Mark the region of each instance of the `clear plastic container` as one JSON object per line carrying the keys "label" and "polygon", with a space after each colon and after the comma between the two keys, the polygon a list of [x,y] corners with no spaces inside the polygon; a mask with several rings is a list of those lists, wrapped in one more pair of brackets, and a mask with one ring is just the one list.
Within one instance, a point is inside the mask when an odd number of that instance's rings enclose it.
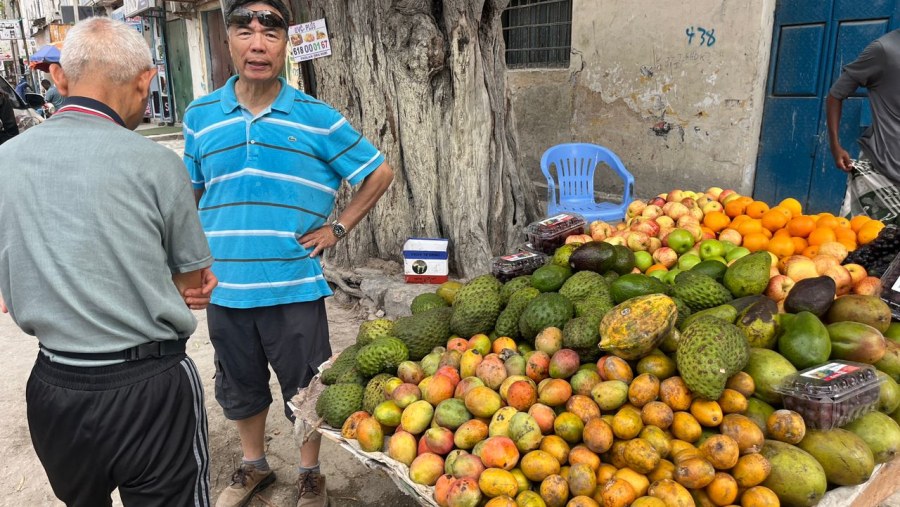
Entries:
{"label": "clear plastic container", "polygon": [[894,319],[900,320],[900,253],[892,261],[884,273],[881,278],[882,289],[880,295],[881,299],[889,306]]}
{"label": "clear plastic container", "polygon": [[492,267],[491,272],[497,279],[504,283],[516,277],[524,275],[529,275],[537,269],[545,264],[548,257],[542,253],[523,248],[518,252],[506,255],[495,257],[492,261]]}
{"label": "clear plastic container", "polygon": [[799,413],[809,428],[826,430],[845,425],[862,415],[873,410],[879,401],[881,379],[877,375],[874,367],[867,364],[838,360],[834,360],[821,365],[809,368],[790,376],[776,389],[783,397],[783,407]]}
{"label": "clear plastic container", "polygon": [[586,220],[581,216],[573,213],[563,213],[529,224],[526,229],[526,235],[529,243],[537,250],[545,254],[552,255],[556,249],[564,244],[566,237],[575,234],[581,234],[585,233]]}

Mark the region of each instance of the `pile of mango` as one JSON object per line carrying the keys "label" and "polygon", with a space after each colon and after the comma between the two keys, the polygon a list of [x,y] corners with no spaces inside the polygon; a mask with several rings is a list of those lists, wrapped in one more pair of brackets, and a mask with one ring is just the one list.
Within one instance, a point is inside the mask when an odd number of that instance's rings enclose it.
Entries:
{"label": "pile of mango", "polygon": [[[356,439],[364,452],[382,452],[408,467],[410,480],[433,488],[433,498],[439,506],[726,506],[811,506],[819,502],[829,487],[860,484],[869,479],[876,464],[892,459],[900,447],[900,389],[896,384],[900,363],[900,332],[883,303],[875,296],[848,295],[825,301],[811,293],[793,302],[797,313],[779,313],[777,304],[760,294],[741,297],[688,315],[690,308],[681,305],[682,319],[676,323],[677,309],[662,325],[638,311],[643,297],[672,299],[665,284],[657,294],[632,294],[605,314],[618,316],[621,326],[598,344],[599,360],[585,360],[585,352],[565,348],[565,332],[558,326],[543,327],[532,340],[480,333],[453,337],[417,361],[409,360],[367,382],[365,404],[370,408],[347,416],[341,431],[345,438]],[[884,370],[877,407],[842,428],[813,429],[798,412],[783,408],[778,386],[789,376],[808,365],[839,358],[879,365]],[[678,366],[681,332],[697,321],[708,326],[733,326],[747,342],[747,357],[716,392],[715,400],[693,393]],[[451,303],[461,284],[449,282],[436,291]],[[702,352],[693,354],[702,362],[708,359]]]}

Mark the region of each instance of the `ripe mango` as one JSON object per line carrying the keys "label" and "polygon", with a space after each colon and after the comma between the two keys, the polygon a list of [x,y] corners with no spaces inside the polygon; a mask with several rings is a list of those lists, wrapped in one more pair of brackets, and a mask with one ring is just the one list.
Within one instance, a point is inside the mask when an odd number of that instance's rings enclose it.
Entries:
{"label": "ripe mango", "polygon": [[877,463],[884,463],[890,461],[900,450],[900,427],[889,415],[876,411],[865,414],[843,427],[843,428],[852,432],[864,440],[871,450]]}
{"label": "ripe mango", "polygon": [[827,480],[824,469],[814,457],[805,451],[793,445],[773,440],[766,440],[761,452],[769,461],[771,465],[771,472],[762,485],[772,490],[778,497],[783,505],[790,507],[810,507],[817,504],[825,494],[827,486]]}
{"label": "ripe mango", "polygon": [[877,296],[851,294],[837,298],[831,306],[826,316],[826,320],[831,323],[846,321],[858,322],[870,325],[882,333],[887,331],[892,319],[891,311],[887,304]]}
{"label": "ripe mango", "polygon": [[849,431],[838,428],[825,431],[809,429],[801,442],[797,446],[812,455],[822,466],[829,482],[841,486],[848,486],[860,484],[868,480],[872,473],[875,465],[874,456],[865,441]]}
{"label": "ripe mango", "polygon": [[828,324],[827,329],[832,345],[832,358],[860,362],[868,364],[873,364],[881,360],[886,352],[886,342],[880,331],[869,325],[858,322],[844,321]]}

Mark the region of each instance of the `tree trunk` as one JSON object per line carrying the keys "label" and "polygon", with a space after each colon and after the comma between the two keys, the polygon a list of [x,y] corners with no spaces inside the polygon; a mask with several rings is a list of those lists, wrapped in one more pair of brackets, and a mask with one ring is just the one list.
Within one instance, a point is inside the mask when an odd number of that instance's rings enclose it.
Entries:
{"label": "tree trunk", "polygon": [[[314,60],[317,96],[342,112],[350,122],[381,150],[396,173],[394,183],[368,217],[326,257],[326,262],[340,267],[362,264],[370,257],[399,260],[407,237],[442,237],[451,240],[450,269],[463,278],[488,271],[491,257],[506,253],[524,243],[523,226],[537,216],[537,194],[517,162],[517,133],[507,85],[501,17],[507,0],[307,0],[309,20],[325,17],[332,43],[333,56]],[[345,206],[353,192],[345,185],[338,197],[337,212]]]}

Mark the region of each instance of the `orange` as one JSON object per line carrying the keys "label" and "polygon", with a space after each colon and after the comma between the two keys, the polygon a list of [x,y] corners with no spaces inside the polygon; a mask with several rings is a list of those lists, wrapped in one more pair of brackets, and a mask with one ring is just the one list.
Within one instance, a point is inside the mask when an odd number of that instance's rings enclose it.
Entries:
{"label": "orange", "polygon": [[848,252],[853,251],[858,248],[857,242],[855,241],[838,241],[847,248]]}
{"label": "orange", "polygon": [[667,273],[668,269],[665,265],[657,263],[650,266],[644,273],[649,275],[649,274],[656,271],[663,271]]}
{"label": "orange", "polygon": [[726,228],[731,222],[730,218],[722,211],[712,211],[712,212],[705,214],[703,220],[703,225],[717,233]]}
{"label": "orange", "polygon": [[775,236],[768,242],[767,250],[780,258],[783,258],[794,254],[795,246],[791,238],[786,236]]}
{"label": "orange", "polygon": [[732,218],[745,213],[746,206],[747,206],[746,202],[741,199],[743,198],[737,198],[732,200],[725,204],[724,209],[726,215]]}
{"label": "orange", "polygon": [[793,218],[802,215],[802,207],[800,203],[797,199],[791,198],[786,198],[779,203],[778,206],[788,209],[791,213]]}
{"label": "orange", "polygon": [[790,220],[793,216],[793,215],[790,210],[781,206],[775,206],[770,209],[770,211],[777,211],[781,213],[785,216],[786,220]]}
{"label": "orange", "polygon": [[791,218],[780,211],[776,209],[771,209],[762,216],[762,224],[764,228],[773,232],[786,226],[787,222]]}
{"label": "orange", "polygon": [[776,230],[775,230],[773,234],[773,237],[786,237],[790,238],[791,237],[789,231],[785,228],[780,228]]}
{"label": "orange", "polygon": [[824,243],[837,240],[835,233],[832,229],[825,227],[816,227],[809,235],[807,239],[809,244],[813,246],[820,245]]}
{"label": "orange", "polygon": [[809,246],[805,238],[797,237],[791,237],[792,241],[794,244],[794,252],[801,252]]}
{"label": "orange", "polygon": [[746,209],[746,214],[752,218],[758,219],[762,217],[765,213],[769,211],[769,205],[762,201],[754,201],[749,203]]}
{"label": "orange", "polygon": [[816,222],[816,228],[825,228],[836,229],[838,226],[838,219],[832,215],[828,213],[820,214],[818,219]]}
{"label": "orange", "polygon": [[753,252],[761,251],[766,249],[769,242],[769,240],[762,232],[754,232],[743,236],[742,246]]}
{"label": "orange", "polygon": [[809,258],[812,258],[818,255],[819,246],[817,245],[811,245],[807,247],[802,251],[802,255],[803,255]]}
{"label": "orange", "polygon": [[815,229],[816,223],[813,217],[800,215],[802,216],[795,216],[788,222],[787,227],[791,235],[795,237],[801,237],[806,238]]}
{"label": "orange", "polygon": [[750,217],[746,215],[742,214],[737,216],[732,219],[730,224],[729,225],[730,228],[734,228],[736,230],[738,226],[748,220],[750,220]]}
{"label": "orange", "polygon": [[763,228],[761,220],[757,219],[749,219],[741,223],[737,228],[738,232],[743,236],[753,233],[757,233],[762,232]]}
{"label": "orange", "polygon": [[871,218],[865,215],[858,215],[850,219],[850,227],[854,232],[858,232],[861,227],[866,223],[872,220]]}
{"label": "orange", "polygon": [[767,229],[763,228],[762,228],[760,232],[770,239],[773,237],[773,233]]}
{"label": "orange", "polygon": [[870,220],[860,227],[860,228],[857,232],[857,240],[859,244],[864,245],[874,241],[877,237],[884,225],[883,223],[877,220]]}
{"label": "orange", "polygon": [[836,240],[843,243],[846,242],[856,242],[857,238],[856,233],[852,229],[843,227],[838,227],[835,231]]}
{"label": "orange", "polygon": [[838,227],[843,228],[849,228],[850,226],[850,220],[844,217],[835,217],[838,222]]}

